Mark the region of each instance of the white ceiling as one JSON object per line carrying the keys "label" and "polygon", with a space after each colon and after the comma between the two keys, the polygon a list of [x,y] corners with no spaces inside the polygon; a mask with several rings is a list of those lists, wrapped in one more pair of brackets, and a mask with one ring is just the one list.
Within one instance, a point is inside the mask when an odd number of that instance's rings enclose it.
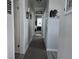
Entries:
{"label": "white ceiling", "polygon": [[44,11],[46,6],[47,0],[29,0],[32,7],[33,9],[34,7],[35,12],[40,11]]}
{"label": "white ceiling", "polygon": [[45,0],[40,0],[42,1],[38,0],[31,0],[31,3],[33,3],[33,6],[36,7],[44,7],[45,5]]}

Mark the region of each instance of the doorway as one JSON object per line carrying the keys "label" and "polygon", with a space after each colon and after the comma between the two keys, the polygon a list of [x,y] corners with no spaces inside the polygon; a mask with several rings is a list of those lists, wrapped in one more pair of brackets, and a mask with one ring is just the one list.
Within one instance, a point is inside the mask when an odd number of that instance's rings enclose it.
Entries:
{"label": "doorway", "polygon": [[42,17],[41,16],[37,16],[36,18],[35,25],[35,35],[40,36],[42,36]]}

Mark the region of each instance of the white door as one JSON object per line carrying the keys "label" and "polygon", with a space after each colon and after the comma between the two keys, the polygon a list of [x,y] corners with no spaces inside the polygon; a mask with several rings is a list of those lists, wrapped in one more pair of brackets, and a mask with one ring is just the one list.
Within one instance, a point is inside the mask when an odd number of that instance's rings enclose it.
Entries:
{"label": "white door", "polygon": [[20,53],[20,17],[19,4],[19,0],[16,0],[14,6],[14,17],[15,29],[15,53]]}

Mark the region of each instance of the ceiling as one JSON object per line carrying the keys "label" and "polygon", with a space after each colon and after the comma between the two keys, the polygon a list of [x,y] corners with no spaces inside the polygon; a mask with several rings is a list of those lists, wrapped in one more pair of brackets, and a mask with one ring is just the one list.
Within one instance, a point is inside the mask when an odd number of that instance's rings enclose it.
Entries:
{"label": "ceiling", "polygon": [[42,14],[43,13],[45,9],[47,4],[47,0],[29,0],[30,3],[36,14]]}

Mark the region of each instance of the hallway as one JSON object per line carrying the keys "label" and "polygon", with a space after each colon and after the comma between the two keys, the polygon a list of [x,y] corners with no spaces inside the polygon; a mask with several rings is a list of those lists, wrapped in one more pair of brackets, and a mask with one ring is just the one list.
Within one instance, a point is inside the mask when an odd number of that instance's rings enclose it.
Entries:
{"label": "hallway", "polygon": [[[71,55],[72,49],[71,51],[72,45],[71,47],[72,33],[72,5],[71,5],[70,10],[71,11],[67,12],[65,5],[67,2],[64,1],[66,0],[13,0],[9,1],[9,0],[8,1],[10,5],[11,1],[12,1],[12,6],[10,6],[11,11],[7,10],[9,11],[7,14],[7,18],[8,22],[7,27],[8,25],[8,32],[7,30],[8,34],[8,59],[71,59]],[[73,0],[68,0],[71,1]],[[71,4],[71,2],[69,3]],[[8,7],[9,9],[9,6]]]}
{"label": "hallway", "polygon": [[46,48],[44,44],[44,42],[42,38],[33,38],[33,39],[29,46],[28,50],[27,50],[25,55],[23,59],[48,59],[47,56]]}

